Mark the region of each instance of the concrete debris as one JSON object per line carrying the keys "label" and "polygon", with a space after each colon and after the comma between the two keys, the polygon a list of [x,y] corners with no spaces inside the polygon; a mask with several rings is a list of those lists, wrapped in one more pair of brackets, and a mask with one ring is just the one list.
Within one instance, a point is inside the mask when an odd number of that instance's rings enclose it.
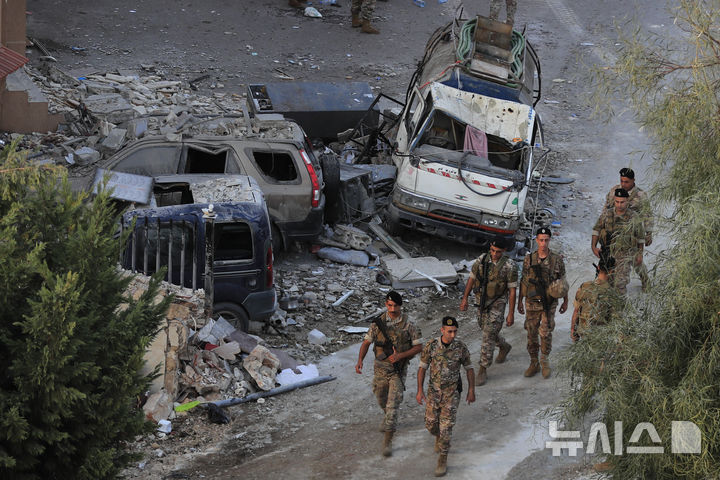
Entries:
{"label": "concrete debris", "polygon": [[230,361],[236,360],[236,355],[240,353],[241,350],[238,342],[232,341],[233,342],[226,343],[213,349],[212,352],[224,359]]}
{"label": "concrete debris", "polygon": [[172,425],[170,421],[168,420],[162,419],[158,421],[158,426],[157,431],[163,433],[167,434],[171,433],[172,429]]}
{"label": "concrete debris", "polygon": [[277,383],[284,386],[293,384],[318,377],[319,373],[317,367],[313,364],[308,365],[301,365],[297,368],[301,373],[296,373],[290,369],[284,369],[278,374],[276,379]]}
{"label": "concrete debris", "polygon": [[387,260],[384,262],[387,271],[391,277],[393,288],[411,288],[425,286],[434,286],[435,282],[427,278],[429,276],[437,281],[445,283],[455,283],[458,277],[454,267],[449,261],[445,260],[442,261],[434,257],[421,257],[414,258]]}
{"label": "concrete debris", "polygon": [[350,264],[358,266],[368,266],[369,262],[369,256],[364,252],[356,250],[344,250],[334,247],[325,247],[318,250],[317,253],[318,257],[339,263]]}
{"label": "concrete debris", "polygon": [[338,307],[348,299],[354,292],[352,289],[344,294],[336,301],[331,305],[334,307]]}
{"label": "concrete debris", "polygon": [[148,398],[143,408],[146,418],[154,420],[156,422],[167,419],[173,411],[173,400],[167,392],[163,391],[159,391]]}
{"label": "concrete debris", "polygon": [[368,327],[366,327],[342,326],[344,327],[338,328],[338,331],[341,331],[350,334],[354,334],[367,333],[369,329]]}
{"label": "concrete debris", "polygon": [[364,250],[372,243],[372,239],[364,232],[358,228],[350,225],[335,225],[333,238],[331,239],[344,243],[354,250]]}
{"label": "concrete debris", "polygon": [[250,375],[256,383],[259,388],[266,391],[272,389],[275,385],[275,381],[278,370],[280,366],[280,360],[265,347],[258,345],[253,350],[243,361],[243,367]]}
{"label": "concrete debris", "polygon": [[328,339],[325,334],[315,328],[308,333],[308,343],[315,345],[321,345],[327,343]]}
{"label": "concrete debris", "polygon": [[96,150],[86,146],[85,146],[75,150],[74,154],[70,154],[76,163],[80,165],[86,165],[94,163],[98,161],[101,157],[100,153]]}

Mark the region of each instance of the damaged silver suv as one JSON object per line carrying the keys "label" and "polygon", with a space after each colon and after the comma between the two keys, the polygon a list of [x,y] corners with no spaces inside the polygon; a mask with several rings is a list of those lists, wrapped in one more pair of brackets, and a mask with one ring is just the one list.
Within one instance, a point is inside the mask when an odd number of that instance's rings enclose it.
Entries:
{"label": "damaged silver suv", "polygon": [[259,185],[265,197],[271,219],[274,251],[280,250],[292,240],[306,241],[315,238],[323,229],[325,202],[323,169],[330,174],[324,177],[328,180],[337,175],[338,167],[336,158],[322,158],[323,165],[315,156],[302,128],[295,122],[284,119],[266,120],[255,118],[248,125],[242,117],[228,119],[224,117],[205,122],[204,132],[210,131],[215,135],[178,133],[145,137],[130,144],[105,162],[103,167],[109,170],[155,177],[170,174],[205,174],[210,175],[241,174],[253,177]]}

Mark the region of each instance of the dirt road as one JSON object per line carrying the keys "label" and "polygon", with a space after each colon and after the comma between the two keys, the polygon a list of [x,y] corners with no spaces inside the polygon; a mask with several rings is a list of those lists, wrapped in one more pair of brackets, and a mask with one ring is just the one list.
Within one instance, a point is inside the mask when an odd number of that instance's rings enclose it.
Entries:
{"label": "dirt road", "polygon": [[[376,23],[382,35],[363,35],[349,27],[349,0],[341,0],[342,8],[322,6],[323,19],[308,19],[279,0],[269,2],[185,1],[168,4],[138,0],[118,6],[109,0],[75,1],[69,16],[66,2],[28,0],[29,32],[51,44],[60,63],[76,71],[139,68],[140,63],[155,63],[172,76],[189,79],[211,71],[216,90],[241,92],[245,84],[256,81],[276,81],[277,70],[299,80],[364,80],[386,93],[400,97],[429,34],[451,18],[460,1],[450,0],[444,4],[428,0],[425,8],[418,8],[409,0],[378,2]],[[210,450],[192,450],[156,461],[156,468],[130,471],[127,475],[143,478],[365,478],[428,478],[435,465],[432,438],[424,429],[421,409],[414,400],[416,360],[412,360],[393,457],[380,458],[380,412],[370,390],[372,363],[368,358],[363,376],[354,373],[357,345],[324,358],[318,365],[320,372],[338,377],[333,382],[254,404],[229,409],[235,422]],[[628,152],[642,150],[648,141],[628,114],[614,118],[609,125],[592,120],[587,102],[587,65],[612,63],[615,37],[613,22],[637,13],[643,27],[660,32],[672,25],[662,7],[649,0],[632,3],[620,1],[521,0],[516,25],[525,25],[543,66],[543,101],[537,106],[545,124],[545,144],[553,150],[545,171],[575,178],[572,185],[554,187],[552,206],[561,222],[550,246],[564,253],[572,294],[581,282],[592,277],[590,232],[608,188],[616,183],[619,168],[632,165],[642,187],[648,186],[648,159]],[[547,422],[536,415],[559,399],[566,385],[556,377],[526,379],[521,375],[528,362],[522,316],[516,315],[516,325],[503,331],[513,348],[506,363],[489,368],[489,383],[477,389],[477,403],[461,405],[449,460],[449,475],[453,478],[581,478],[589,473],[587,458],[554,457],[544,444],[548,436]],[[441,313],[457,313],[458,291],[453,299],[438,298],[431,312],[410,310],[427,338],[435,334]],[[422,244],[429,253],[455,260],[469,257],[467,248],[409,233],[405,240]],[[475,362],[480,354],[480,334],[473,316],[461,313],[460,337],[468,344]],[[568,346],[570,310],[556,317],[554,353]],[[471,13],[486,13],[486,2],[466,2]],[[645,257],[650,262],[662,243],[656,242]],[[633,277],[629,292],[639,295],[639,280]],[[75,55],[69,48],[75,46],[87,49]]]}

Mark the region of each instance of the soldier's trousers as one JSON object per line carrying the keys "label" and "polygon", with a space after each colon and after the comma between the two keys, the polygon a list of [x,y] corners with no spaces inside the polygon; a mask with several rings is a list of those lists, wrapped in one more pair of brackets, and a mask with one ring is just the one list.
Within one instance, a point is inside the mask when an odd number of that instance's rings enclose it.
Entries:
{"label": "soldier's trousers", "polygon": [[376,4],[376,0],[352,0],[351,7],[351,13],[355,14],[359,14],[363,20],[371,20]]}
{"label": "soldier's trousers", "polygon": [[439,390],[435,390],[429,386],[426,398],[425,425],[428,431],[433,435],[439,437],[439,453],[447,455],[450,445],[452,430],[456,420],[457,411],[460,399],[460,395],[456,384]]}
{"label": "soldier's trousers", "polygon": [[630,255],[620,255],[616,256],[616,263],[615,270],[611,278],[612,285],[617,289],[619,293],[623,295],[626,294],[628,284],[630,280],[630,276],[631,268],[638,275],[644,289],[648,285],[649,277],[647,269],[644,262],[639,265],[635,264],[635,254]]}
{"label": "soldier's trousers", "polygon": [[544,310],[532,310],[528,309],[528,302],[526,302],[526,317],[524,327],[527,332],[527,349],[531,358],[537,358],[539,349],[544,356],[549,355],[552,349],[552,332],[555,326],[554,316],[556,305],[553,305],[550,309],[550,315],[547,319]]}
{"label": "soldier's trousers", "polygon": [[400,405],[402,401],[404,389],[403,384],[403,380],[396,372],[390,373],[376,369],[373,381],[373,392],[377,399],[379,405],[383,410],[385,414],[384,419],[384,431],[389,431],[393,432],[396,431],[398,411]]}
{"label": "soldier's trousers", "polygon": [[487,368],[492,365],[494,352],[496,345],[505,348],[508,344],[502,335],[500,335],[504,320],[505,303],[496,303],[491,306],[489,311],[479,315],[478,323],[482,331],[482,341],[480,365]]}
{"label": "soldier's trousers", "polygon": [[514,18],[517,8],[517,0],[491,0],[490,5],[489,18],[493,20],[498,20],[500,10],[501,10],[502,2],[506,4],[506,23],[512,25],[514,22]]}

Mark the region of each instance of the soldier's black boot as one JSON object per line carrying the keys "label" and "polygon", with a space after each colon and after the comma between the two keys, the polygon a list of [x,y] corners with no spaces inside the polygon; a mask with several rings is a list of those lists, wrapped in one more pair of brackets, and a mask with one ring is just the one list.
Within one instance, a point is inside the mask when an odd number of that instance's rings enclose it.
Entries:
{"label": "soldier's black boot", "polygon": [[384,437],[382,456],[388,457],[392,455],[392,441],[393,433],[395,432],[390,431],[386,431]]}
{"label": "soldier's black boot", "polygon": [[446,474],[447,470],[447,454],[440,454],[438,458],[438,461],[437,466],[435,472],[435,476],[438,477],[443,476]]}

